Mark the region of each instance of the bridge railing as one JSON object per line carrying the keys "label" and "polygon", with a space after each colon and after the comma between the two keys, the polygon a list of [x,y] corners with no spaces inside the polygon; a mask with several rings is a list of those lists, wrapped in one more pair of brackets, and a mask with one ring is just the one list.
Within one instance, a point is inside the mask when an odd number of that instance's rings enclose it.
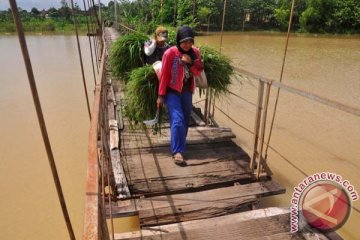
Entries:
{"label": "bridge railing", "polygon": [[107,172],[109,171],[108,164],[109,159],[108,144],[108,133],[109,131],[106,119],[107,115],[104,111],[106,111],[106,98],[103,87],[106,83],[105,72],[106,47],[103,47],[101,57],[99,71],[95,88],[95,93],[90,126],[88,146],[88,164],[85,203],[84,226],[82,240],[105,240],[109,239],[109,233],[106,222],[105,205],[105,187],[108,183],[106,183]]}
{"label": "bridge railing", "polygon": [[309,100],[317,102],[329,107],[351,114],[358,117],[360,116],[360,108],[347,105],[324,97],[301,89],[296,88],[280,82],[252,73],[234,66],[233,67],[238,74],[258,80],[258,92],[255,115],[255,119],[253,137],[250,167],[254,172],[258,179],[261,175],[271,175],[271,172],[267,166],[267,148],[269,143],[265,141],[265,131],[267,123],[267,116],[269,104],[270,91],[272,87],[276,88],[283,91],[303,97]]}

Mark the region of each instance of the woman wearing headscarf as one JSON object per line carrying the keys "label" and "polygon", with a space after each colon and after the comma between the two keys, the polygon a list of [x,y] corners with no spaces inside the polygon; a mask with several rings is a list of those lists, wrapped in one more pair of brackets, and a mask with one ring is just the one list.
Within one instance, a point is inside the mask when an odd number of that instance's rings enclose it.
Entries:
{"label": "woman wearing headscarf", "polygon": [[160,26],[156,28],[154,35],[154,39],[145,42],[144,47],[145,59],[145,63],[149,64],[153,64],[157,61],[161,61],[163,55],[166,50],[170,48],[170,46],[167,42],[168,36],[168,32],[166,28],[162,26]]}
{"label": "woman wearing headscarf", "polygon": [[185,165],[183,154],[185,150],[187,131],[192,109],[192,97],[195,87],[194,76],[199,76],[203,68],[201,61],[201,56],[199,50],[193,46],[194,42],[194,31],[185,25],[178,30],[176,38],[176,45],[168,49],[163,56],[162,68],[158,93],[157,106],[159,109],[165,102],[167,106],[169,114],[171,134],[171,149],[174,162],[180,165]]}

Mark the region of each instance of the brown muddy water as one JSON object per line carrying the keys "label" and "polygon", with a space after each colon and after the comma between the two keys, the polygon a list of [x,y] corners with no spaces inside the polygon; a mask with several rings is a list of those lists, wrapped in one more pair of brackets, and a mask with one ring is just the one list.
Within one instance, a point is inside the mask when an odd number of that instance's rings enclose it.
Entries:
{"label": "brown muddy water", "polygon": [[[283,195],[261,200],[261,206],[274,206],[289,207],[293,188],[299,184],[305,177],[320,172],[333,172],[341,175],[343,179],[348,179],[360,194],[360,117],[334,109],[313,101],[281,90],[273,131],[270,144],[275,150],[269,149],[268,154],[268,162],[274,174],[274,178],[286,187],[287,193]],[[283,83],[355,107],[360,108],[360,38],[310,37],[301,37],[291,36],[289,43],[283,78]],[[223,38],[222,52],[230,58],[234,65],[249,71],[279,81],[286,39],[285,35],[277,35],[226,33]],[[231,127],[237,136],[236,142],[251,154],[252,146],[255,116],[255,107],[258,82],[253,79],[243,78],[234,82],[231,90],[247,101],[234,96],[229,96],[217,102],[217,106],[239,124],[236,124],[219,111],[215,111],[215,117],[221,126]],[[353,210],[348,221],[338,232],[346,239],[360,239],[358,228],[360,221],[359,211]],[[215,35],[197,37],[196,45],[206,44],[220,50],[220,35]],[[276,96],[276,89],[272,89],[268,114],[267,129],[268,134]],[[360,209],[360,200],[352,203],[356,209]]]}
{"label": "brown muddy water", "polygon": [[[0,97],[0,136],[0,188],[1,192],[0,205],[0,239],[27,239],[32,240],[69,239],[58,200],[40,131],[21,53],[17,36],[0,36],[0,79],[1,84]],[[81,239],[83,220],[87,155],[87,142],[89,122],[82,82],[81,72],[77,50],[76,40],[75,36],[26,36],[27,42],[50,140],[68,208],[77,239]],[[93,98],[94,81],[91,69],[87,38],[81,37],[81,43],[87,75],[89,94],[91,102]]]}
{"label": "brown muddy water", "polygon": [[[0,221],[1,239],[69,239],[62,216],[38,125],[17,36],[0,36],[0,133],[2,137],[0,147]],[[338,173],[348,180],[360,191],[359,165],[360,155],[360,118],[285,92],[281,92],[272,139],[270,145],[279,153],[269,150],[269,163],[275,178],[287,188],[287,194],[262,201],[262,206],[276,205],[282,207],[289,207],[292,190],[305,176],[301,171],[307,174],[325,171]],[[44,113],[55,158],[77,239],[81,237],[83,219],[87,153],[87,141],[89,122],[82,85],[75,36],[27,36],[28,45]],[[291,37],[283,82],[288,84],[352,106],[360,107],[360,38],[304,37]],[[278,35],[228,33],[224,35],[222,52],[232,59],[233,64],[252,72],[274,79],[279,79],[286,36]],[[248,102],[231,96],[216,103],[220,108],[238,122],[241,127],[235,124],[217,110],[214,116],[222,126],[231,127],[237,136],[236,140],[246,151],[251,152],[251,147],[255,108],[251,103],[255,103],[257,94],[257,81],[250,79],[242,79],[233,83],[232,90]],[[347,239],[358,239],[357,227],[360,222],[360,214],[353,210],[349,220],[339,232]],[[81,41],[85,64],[89,94],[92,103],[94,85],[90,61],[87,38],[82,37]],[[216,35],[196,37],[196,45],[205,44],[219,48],[220,36]],[[272,91],[271,105],[274,101],[275,91]],[[359,201],[353,204],[359,210],[360,206]]]}

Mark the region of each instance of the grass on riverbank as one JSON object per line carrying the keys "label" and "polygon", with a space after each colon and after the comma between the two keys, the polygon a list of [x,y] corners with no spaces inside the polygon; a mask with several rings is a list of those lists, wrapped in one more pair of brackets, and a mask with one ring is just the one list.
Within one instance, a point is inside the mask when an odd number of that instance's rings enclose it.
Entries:
{"label": "grass on riverbank", "polygon": [[[36,33],[73,33],[74,31],[74,24],[70,23],[54,21],[50,20],[38,21],[29,21],[23,22],[23,27],[25,32]],[[14,23],[12,22],[0,22],[0,34],[11,34],[16,32],[16,28]],[[79,24],[79,31],[82,32],[87,32],[87,25],[85,24]]]}

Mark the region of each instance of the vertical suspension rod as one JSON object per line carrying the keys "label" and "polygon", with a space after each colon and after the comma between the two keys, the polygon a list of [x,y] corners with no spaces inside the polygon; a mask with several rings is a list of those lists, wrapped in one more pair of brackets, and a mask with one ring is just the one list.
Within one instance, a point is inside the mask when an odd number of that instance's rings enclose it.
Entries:
{"label": "vertical suspension rod", "polygon": [[[220,50],[219,48],[220,53],[222,52],[223,36],[224,29],[224,25],[226,13],[227,0],[224,0],[223,12],[222,19],[221,35],[220,40]],[[215,108],[216,101],[215,97],[215,93],[214,95],[213,104],[212,108],[212,112],[211,117],[214,118]]]}
{"label": "vertical suspension rod", "polygon": [[[95,38],[96,37],[92,36],[94,48],[94,52],[96,61],[95,60],[97,72],[99,75],[99,67],[98,54],[98,50],[96,45]],[[92,33],[96,32],[94,30],[94,22],[92,17],[90,15],[91,27],[91,31]],[[96,15],[96,12],[95,7],[96,6],[92,5],[92,11],[91,11],[93,15]],[[90,9],[90,4],[89,0],[87,0],[88,2],[89,7]]]}
{"label": "vertical suspension rod", "polygon": [[86,100],[89,117],[90,120],[91,118],[91,113],[89,101],[88,95],[86,82],[85,77],[83,64],[81,51],[79,39],[78,32],[78,27],[77,20],[75,14],[74,5],[73,0],[71,0],[72,12],[74,24],[75,31],[76,35],[78,51],[80,63],[82,76],[84,89]]}
{"label": "vertical suspension rod", "polygon": [[258,180],[260,179],[260,175],[263,168],[263,164],[265,160],[262,156],[263,156],[263,151],[264,143],[266,128],[266,122],[268,107],[270,95],[271,87],[271,82],[268,83],[266,83],[266,93],[264,105],[263,110],[263,117],[261,123],[261,124],[260,145],[258,155],[259,158],[257,168],[256,175],[256,179]]}
{"label": "vertical suspension rod", "polygon": [[62,211],[66,224],[70,238],[70,239],[75,240],[75,236],[70,219],[66,205],[65,200],[63,193],[54,158],[46,127],[45,121],[43,115],[40,101],[33,72],[31,63],[23,30],[22,24],[19,18],[18,9],[16,2],[16,0],[9,0],[14,20],[17,30],[20,44],[28,77],[29,82],[36,111],[40,127],[43,140],[46,150],[55,185],[60,203]]}
{"label": "vertical suspension rod", "polygon": [[[279,82],[281,83],[282,81],[285,64],[287,53],[288,46],[290,35],[291,28],[293,15],[294,11],[295,0],[292,0],[290,16],[289,17],[288,29],[287,34],[286,41],[283,58],[282,65]],[[267,156],[267,154],[271,138],[272,134],[273,127],[275,119],[277,108],[279,97],[280,92],[280,88],[278,88],[275,102],[273,112],[269,133],[266,146],[264,158],[266,162]]]}
{"label": "vertical suspension rod", "polygon": [[[94,63],[92,47],[91,38],[89,34],[90,33],[89,20],[88,14],[89,14],[91,13],[87,10],[85,0],[83,0],[85,15],[86,13],[86,18],[87,28],[89,44],[90,48],[90,52],[92,65],[94,81],[94,82],[96,86],[96,79]],[[90,9],[90,6],[89,7]]]}

